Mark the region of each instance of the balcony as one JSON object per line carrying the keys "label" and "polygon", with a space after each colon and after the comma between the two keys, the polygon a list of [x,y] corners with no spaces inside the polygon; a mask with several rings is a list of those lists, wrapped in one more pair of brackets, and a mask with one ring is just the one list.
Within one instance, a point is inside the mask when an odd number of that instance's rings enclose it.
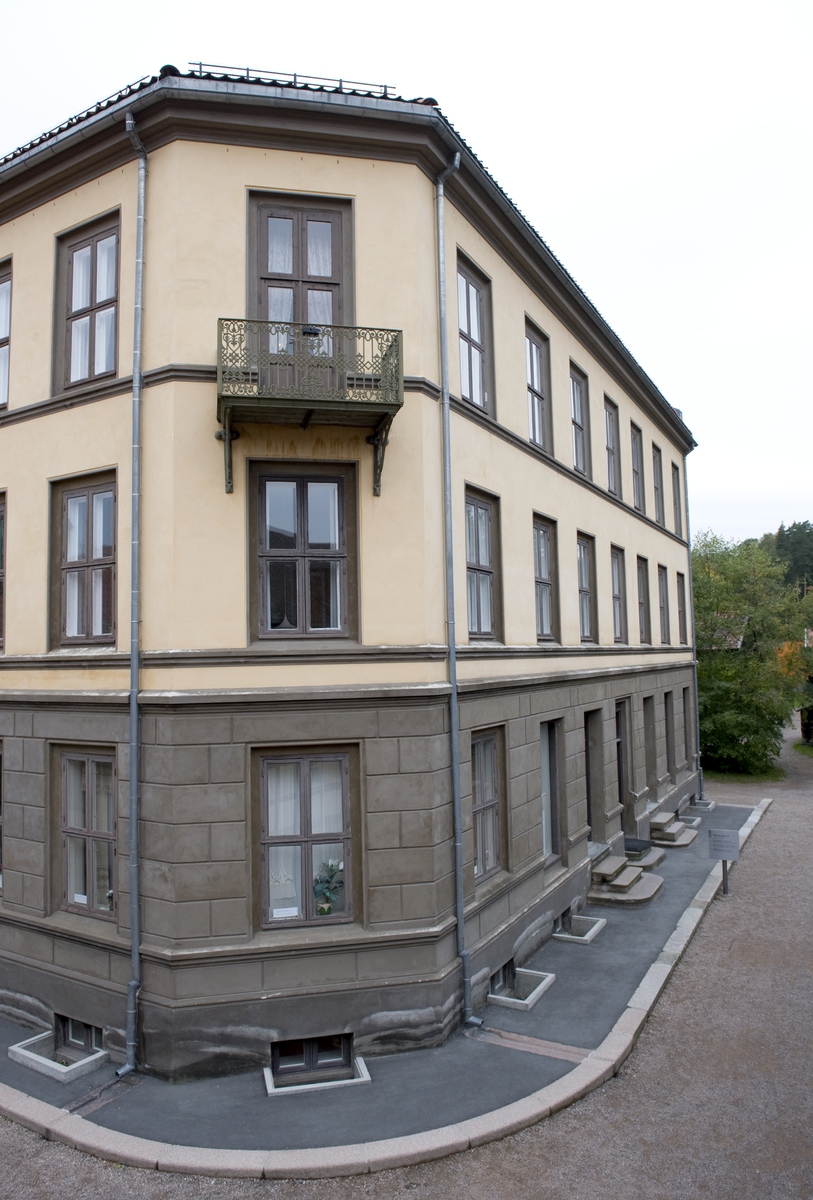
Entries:
{"label": "balcony", "polygon": [[374,451],[374,495],[380,495],[384,454],[392,421],[404,402],[401,331],[233,319],[218,319],[217,416],[222,427],[215,436],[224,443],[226,492],[233,491],[231,442],[240,436],[234,425],[242,423],[298,424],[303,430],[315,424],[366,427],[373,431],[367,439]]}

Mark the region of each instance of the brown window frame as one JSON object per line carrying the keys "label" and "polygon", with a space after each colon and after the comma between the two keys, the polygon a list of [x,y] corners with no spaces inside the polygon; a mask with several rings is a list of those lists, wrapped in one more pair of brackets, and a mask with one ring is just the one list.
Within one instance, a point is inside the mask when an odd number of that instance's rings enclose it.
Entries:
{"label": "brown window frame", "polygon": [[674,519],[674,528],[675,534],[682,539],[683,533],[683,523],[682,514],[683,510],[680,467],[673,461],[671,465],[672,477],[673,511]]}
{"label": "brown window frame", "polygon": [[12,294],[13,290],[12,277],[12,260],[8,259],[0,264],[0,290],[8,284],[8,328],[6,332],[0,324],[0,408],[6,408],[8,404],[10,388],[10,357]]}
{"label": "brown window frame", "polygon": [[545,819],[544,788],[540,797],[542,812],[543,860],[547,862],[561,855],[560,802],[560,780],[558,759],[560,732],[560,719],[540,723],[540,756],[543,742],[547,741],[550,793],[549,822],[550,828],[550,847],[545,847]]}
{"label": "brown window frame", "polygon": [[[121,233],[119,212],[115,212],[99,218],[60,236],[58,240],[57,255],[53,381],[52,385],[54,393],[85,387],[102,380],[116,378],[118,373]],[[98,262],[96,246],[112,235],[116,236],[115,259],[115,288],[113,296],[100,301],[95,299]],[[97,373],[95,369],[96,314],[109,309],[114,310],[113,327],[112,367]],[[90,304],[74,311],[72,307],[73,271],[76,253],[90,246]],[[89,318],[87,375],[75,379],[71,379],[71,325],[85,317]]]}
{"label": "brown window frame", "polygon": [[[591,535],[581,532],[577,534],[577,575],[580,642],[584,644],[598,644],[599,640],[598,633],[595,552],[595,538]],[[589,630],[585,632],[585,610],[589,616],[590,622]],[[582,566],[587,563],[587,580],[585,580]]]}
{"label": "brown window frame", "polygon": [[604,402],[605,424],[605,438],[607,461],[607,491],[621,500],[622,497],[622,485],[620,455],[620,427],[618,406],[610,398],[605,395]]}
{"label": "brown window frame", "polygon": [[666,566],[658,564],[658,589],[660,634],[661,644],[666,645],[671,644],[670,612],[669,597],[669,585],[668,570]]}
{"label": "brown window frame", "polygon": [[674,695],[673,691],[669,690],[664,692],[664,721],[667,769],[667,773],[672,783],[676,782],[677,775],[676,760],[676,741],[675,718]]}
{"label": "brown window frame", "polygon": [[[591,447],[588,376],[571,362],[570,367],[570,387],[573,464],[574,471],[588,479],[592,479]],[[579,450],[581,450],[582,465],[579,467]],[[577,414],[577,395],[579,400]]]}
{"label": "brown window frame", "polygon": [[661,449],[653,443],[652,448],[653,474],[654,513],[655,521],[660,527],[665,527],[665,513],[663,471],[663,458]]}
{"label": "brown window frame", "polygon": [[[472,803],[473,862],[475,885],[479,885],[485,880],[502,870],[503,844],[503,772],[501,760],[501,731],[492,729],[472,733],[471,757]],[[485,820],[491,820],[495,848],[494,861],[483,870],[478,870],[478,858],[481,844],[486,852],[483,832]],[[492,747],[492,758],[494,773],[492,780],[482,780],[476,765],[482,756],[478,748],[487,744]]]}
{"label": "brown window frame", "polygon": [[[560,641],[559,624],[558,570],[557,555],[557,522],[534,514],[533,523],[536,631],[537,629],[537,643],[556,642]],[[546,589],[548,594],[549,631],[545,632],[542,627],[544,623],[541,618],[544,609],[543,594]],[[547,543],[547,576],[544,572],[544,563],[540,548],[546,537]]]}
{"label": "brown window frame", "polygon": [[[61,790],[60,823],[62,863],[62,910],[114,923],[117,918],[117,860],[116,849],[117,827],[117,776],[115,755],[69,750],[61,752]],[[85,888],[92,883],[93,843],[101,843],[112,846],[112,871],[111,906],[109,910],[96,909],[89,902],[90,893],[86,891],[84,903],[77,901],[75,892],[73,901],[69,899],[70,876],[68,838],[77,839],[82,838],[85,842]],[[93,828],[90,817],[95,796],[90,789],[91,767],[95,763],[103,763],[110,766],[112,779],[112,831],[102,831]],[[85,825],[73,825],[69,824],[67,766],[69,761],[85,763]]]}
{"label": "brown window frame", "polygon": [[646,514],[645,482],[643,456],[643,432],[635,423],[631,422],[630,429],[633,490],[633,507],[642,514]]}
{"label": "brown window frame", "polygon": [[637,556],[637,578],[639,629],[639,639],[641,645],[651,645],[651,615],[649,581],[649,563],[647,559]]}
{"label": "brown window frame", "polygon": [[623,548],[612,545],[610,554],[611,562],[611,588],[613,611],[613,635],[615,644],[628,644],[626,586],[625,563],[625,553]]}
{"label": "brown window frame", "polygon": [[[116,471],[56,481],[51,484],[51,573],[50,642],[52,647],[91,645],[115,645],[117,640],[117,487]],[[93,571],[107,569],[111,572],[111,590],[110,605],[111,629],[110,633],[68,635],[67,630],[67,576],[73,572],[84,575],[84,595],[82,604],[86,629],[92,630],[93,606]],[[94,558],[92,554],[93,532],[93,496],[112,491],[112,554]],[[86,501],[85,557],[68,561],[68,500],[85,496]]]}
{"label": "brown window frame", "polygon": [[[254,460],[249,463],[250,494],[253,498],[249,514],[250,559],[252,576],[249,612],[251,640],[270,641],[278,640],[357,639],[359,627],[357,486],[356,463],[341,463],[297,461],[295,468],[290,460]],[[271,550],[264,546],[266,482],[297,482],[297,546],[293,549]],[[339,511],[339,550],[312,550],[306,543],[307,517],[307,487],[308,483],[336,483],[338,487]],[[297,596],[297,628],[270,628],[267,618],[267,568],[263,565],[271,561],[296,562]],[[341,622],[337,628],[310,627],[310,562],[336,562],[338,566],[341,613]]]}
{"label": "brown window frame", "polygon": [[[457,293],[459,361],[461,400],[490,415],[495,416],[491,341],[492,335],[491,300],[491,282],[461,255],[457,257]],[[482,403],[466,393],[463,367],[464,355],[467,366],[468,380],[472,378],[471,366],[474,354],[481,355],[481,379]],[[479,340],[472,331],[471,312],[471,288],[476,292],[478,300]],[[465,280],[465,313],[461,301],[461,280]],[[473,391],[469,383],[468,390]]]}
{"label": "brown window frame", "polygon": [[103,1032],[101,1028],[92,1026],[85,1022],[55,1013],[55,1041],[57,1049],[65,1049],[80,1054],[89,1055],[103,1049]]}
{"label": "brown window frame", "polygon": [[[309,753],[262,755],[260,765],[260,866],[262,883],[261,922],[263,928],[299,928],[308,926],[346,924],[353,921],[352,844],[350,789],[350,757],[347,752],[315,752]],[[268,847],[280,845],[300,846],[301,852],[300,877],[303,881],[311,876],[307,864],[311,847],[326,843],[332,836],[334,844],[343,844],[342,888],[344,904],[342,912],[320,914],[317,910],[318,902],[311,888],[302,887],[302,917],[273,918],[269,893]],[[270,766],[294,763],[299,766],[300,792],[299,834],[273,835],[268,832],[268,770]],[[311,781],[310,766],[313,762],[337,762],[341,763],[343,831],[313,832],[311,828],[310,793]]]}
{"label": "brown window frame", "polygon": [[549,454],[553,455],[553,440],[550,377],[550,346],[549,339],[529,323],[526,323],[525,336],[526,362],[526,381],[529,416],[529,440]]}
{"label": "brown window frame", "polygon": [[[276,1085],[281,1087],[313,1084],[353,1078],[353,1033],[345,1033],[312,1038],[294,1039],[272,1043],[272,1074]],[[339,1043],[339,1062],[319,1063],[320,1043]],[[284,1064],[282,1050],[287,1047],[301,1046],[302,1064]]]}
{"label": "brown window frame", "polygon": [[[467,583],[467,627],[470,640],[499,641],[501,637],[502,613],[500,554],[499,502],[495,497],[467,488],[465,495],[464,521]],[[489,563],[483,562],[482,557],[480,520],[475,515],[474,528],[475,541],[473,546],[470,536],[471,528],[469,518],[470,508],[474,508],[475,513],[483,512],[487,513],[489,536]],[[489,629],[483,627],[481,604],[482,594],[479,580],[484,577],[490,578],[491,622]],[[474,579],[478,581],[472,591]],[[475,553],[471,558],[472,548]]]}
{"label": "brown window frame", "polygon": [[688,629],[686,605],[686,595],[685,576],[682,572],[677,572],[677,591],[679,644],[684,645],[688,645]]}

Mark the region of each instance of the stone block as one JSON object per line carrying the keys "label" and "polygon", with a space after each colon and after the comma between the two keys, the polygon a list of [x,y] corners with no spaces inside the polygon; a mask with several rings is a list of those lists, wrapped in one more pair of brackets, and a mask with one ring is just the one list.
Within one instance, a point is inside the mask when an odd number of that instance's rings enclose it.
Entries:
{"label": "stone block", "polygon": [[398,738],[377,738],[367,740],[364,747],[366,771],[368,775],[398,773],[399,767]]}
{"label": "stone block", "polygon": [[173,783],[173,752],[171,747],[162,746],[143,745],[141,749],[141,762],[142,780],[146,783],[169,784]]}
{"label": "stone block", "polygon": [[55,1119],[50,1130],[50,1138],[105,1160],[133,1167],[151,1170],[156,1168],[161,1151],[165,1148],[163,1144],[105,1128],[74,1114]]}
{"label": "stone block", "polygon": [[204,784],[209,782],[209,751],[208,746],[176,746],[173,751],[172,784],[187,785]]}
{"label": "stone block", "polygon": [[266,960],[263,970],[263,988],[267,991],[280,992],[352,982],[356,979],[355,954],[351,952],[345,953],[324,952],[317,955],[294,955]]}
{"label": "stone block", "polygon": [[434,783],[434,775],[420,774],[405,776],[399,774],[374,776],[368,779],[367,792],[367,806],[369,812],[396,811],[431,808],[435,804]]}
{"label": "stone block", "polygon": [[314,1149],[264,1151],[263,1174],[264,1179],[317,1178],[330,1178],[366,1174],[369,1170],[366,1144],[361,1144]]}
{"label": "stone block", "polygon": [[236,898],[245,896],[247,883],[246,866],[244,862],[179,864],[173,869],[175,901],[185,901]]}
{"label": "stone block", "polygon": [[209,750],[210,760],[210,780],[214,783],[242,782],[246,775],[246,765],[245,748],[241,745],[212,745]]}
{"label": "stone block", "polygon": [[126,703],[122,702],[120,715],[109,712],[39,710],[33,714],[33,725],[23,736],[53,739],[69,742],[100,745],[112,745],[128,741],[129,733]]}
{"label": "stone block", "polygon": [[3,806],[3,830],[5,838],[23,838],[25,821],[24,814],[28,811],[25,806],[16,804],[6,803]]}
{"label": "stone block", "polygon": [[244,820],[246,816],[246,789],[245,784],[213,784],[173,788],[172,801],[172,809],[176,822],[180,824],[198,822]]}
{"label": "stone block", "polygon": [[11,737],[5,737],[3,740],[3,754],[4,770],[18,772],[23,770],[24,739]]}
{"label": "stone block", "polygon": [[14,713],[10,711],[2,711],[0,714],[0,736],[5,737],[10,736],[14,734]]}
{"label": "stone block", "polygon": [[401,890],[400,886],[371,886],[368,891],[368,916],[371,923],[393,922],[402,920],[402,913]]}
{"label": "stone block", "polygon": [[371,887],[416,882],[433,882],[435,877],[434,866],[434,856],[431,849],[421,848],[406,848],[395,850],[382,850],[370,851],[368,855],[368,881]]}
{"label": "stone block", "polygon": [[441,839],[442,835],[440,829],[439,813],[434,809],[428,810],[406,811],[401,814],[401,846],[406,847],[419,847],[432,846]]}
{"label": "stone block", "polygon": [[45,809],[26,806],[23,810],[23,820],[24,838],[30,841],[43,842],[45,838]]}
{"label": "stone block", "polygon": [[141,858],[167,863],[174,862],[174,833],[175,827],[171,824],[153,821],[142,821],[141,826]]}
{"label": "stone block", "polygon": [[361,951],[357,952],[357,974],[359,980],[378,980],[394,977],[418,976],[435,970],[437,966],[435,959],[436,947],[432,944],[403,947],[387,947]]}
{"label": "stone block", "polygon": [[[171,787],[145,782],[140,787],[141,815],[143,820],[159,822],[171,821],[173,817],[173,792]],[[123,807],[119,809],[125,813],[128,809],[127,791],[122,797],[120,792],[120,805],[123,798]]]}
{"label": "stone block", "polygon": [[384,1140],[366,1144],[370,1171],[386,1170],[432,1160],[460,1152],[468,1148],[469,1142],[468,1135],[461,1130],[460,1126],[452,1125],[441,1128],[403,1137]]}
{"label": "stone block", "polygon": [[367,830],[367,849],[392,849],[400,846],[400,815],[396,812],[385,812],[383,813],[368,813],[366,820]]}
{"label": "stone block", "polygon": [[171,865],[150,860],[142,860],[141,867],[141,891],[143,896],[171,901],[175,898]]}
{"label": "stone block", "polygon": [[180,746],[206,746],[232,742],[231,717],[224,715],[197,714],[190,716],[156,716],[155,721],[155,739],[157,744]]}
{"label": "stone block", "polygon": [[246,963],[234,962],[184,968],[173,971],[175,993],[178,999],[204,998],[211,1002],[220,996],[258,993],[262,987],[262,964],[258,962]]}
{"label": "stone block", "polygon": [[33,909],[44,915],[45,905],[45,882],[42,876],[23,874],[23,903],[25,907]]}
{"label": "stone block", "polygon": [[173,827],[173,861],[177,863],[207,862],[211,858],[210,847],[210,826],[206,824],[180,824]]}
{"label": "stone block", "polygon": [[16,712],[14,718],[14,733],[19,737],[27,738],[33,736],[33,724],[34,714],[30,712]]}
{"label": "stone block", "polygon": [[41,774],[5,771],[5,790],[4,801],[8,803],[16,803],[44,807],[45,801],[45,776]]}
{"label": "stone block", "polygon": [[401,773],[430,772],[447,768],[450,763],[450,750],[449,737],[445,734],[416,738],[401,738],[399,744],[399,763]]}
{"label": "stone block", "polygon": [[538,1098],[539,1092],[530,1096],[475,1118],[460,1122],[458,1128],[467,1138],[471,1148],[482,1145],[510,1135],[539,1122],[550,1114],[550,1106]]}
{"label": "stone block", "polygon": [[4,836],[3,842],[4,858],[4,864],[8,869],[38,875],[44,875],[44,845],[40,842],[33,842]]}
{"label": "stone block", "polygon": [[431,920],[436,917],[438,905],[436,884],[430,883],[415,883],[403,885],[401,889],[402,915],[404,920]]}
{"label": "stone block", "polygon": [[0,1083],[0,1115],[8,1118],[47,1139],[51,1130],[60,1119],[67,1117],[67,1110],[42,1102]]}
{"label": "stone block", "polygon": [[10,870],[6,864],[3,871],[3,900],[6,905],[22,905],[23,901],[23,873]]}
{"label": "stone block", "polygon": [[208,937],[211,931],[210,914],[210,907],[207,901],[185,902],[176,901],[172,906],[174,913],[174,937],[179,939],[190,938]]}
{"label": "stone block", "polygon": [[235,899],[220,899],[211,901],[211,932],[213,936],[243,936],[249,934],[249,915],[247,909],[247,901],[243,898]]}
{"label": "stone block", "polygon": [[[27,929],[9,925],[0,924],[0,948],[16,955],[49,964],[54,961],[53,939],[50,935]],[[4,871],[4,902],[10,901],[7,890],[11,881],[9,877],[12,873]],[[15,903],[22,903],[23,878],[19,875],[19,900]]]}
{"label": "stone block", "polygon": [[427,705],[402,708],[382,708],[378,715],[378,733],[380,737],[427,737],[443,733],[447,730],[445,705]]}
{"label": "stone block", "polygon": [[108,979],[110,971],[109,966],[109,951],[90,946],[78,944],[64,939],[54,939],[54,965],[82,974],[101,979]]}
{"label": "stone block", "polygon": [[218,823],[210,825],[211,849],[211,857],[213,861],[244,861],[246,857],[246,827],[244,822],[232,822],[222,824]]}
{"label": "stone block", "polygon": [[45,742],[41,739],[32,739],[24,740],[23,749],[23,770],[27,772],[36,773],[43,773],[45,770]]}

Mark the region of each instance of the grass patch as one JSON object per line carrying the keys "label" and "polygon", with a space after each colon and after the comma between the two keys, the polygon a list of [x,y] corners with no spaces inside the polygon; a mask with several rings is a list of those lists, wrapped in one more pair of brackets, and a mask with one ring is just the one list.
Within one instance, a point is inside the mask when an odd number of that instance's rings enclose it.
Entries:
{"label": "grass patch", "polygon": [[[777,766],[756,774],[751,774],[717,771],[703,768],[703,777],[711,782],[741,784],[776,782],[785,779],[786,774],[783,768]],[[809,747],[808,750],[813,751],[813,747]]]}
{"label": "grass patch", "polygon": [[795,743],[794,744],[794,749],[800,753],[809,757],[813,757],[813,745],[800,741]]}

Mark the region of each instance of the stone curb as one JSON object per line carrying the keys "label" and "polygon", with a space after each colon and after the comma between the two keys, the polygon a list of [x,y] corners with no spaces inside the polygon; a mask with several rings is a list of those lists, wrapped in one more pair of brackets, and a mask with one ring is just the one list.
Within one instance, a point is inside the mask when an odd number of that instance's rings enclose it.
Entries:
{"label": "stone curb", "polygon": [[[49,1140],[58,1141],[102,1159],[145,1169],[217,1177],[274,1178],[325,1178],[356,1175],[434,1160],[500,1139],[528,1127],[584,1097],[615,1075],[631,1052],[654,1005],[722,883],[722,866],[717,862],[679,920],[676,927],[631,998],[627,1007],[602,1043],[567,1075],[522,1100],[466,1121],[422,1133],[367,1143],[299,1150],[247,1151],[180,1146],[152,1141],[113,1131],[0,1083],[0,1116],[13,1120]],[[773,800],[763,799],[739,831],[742,847]]]}

